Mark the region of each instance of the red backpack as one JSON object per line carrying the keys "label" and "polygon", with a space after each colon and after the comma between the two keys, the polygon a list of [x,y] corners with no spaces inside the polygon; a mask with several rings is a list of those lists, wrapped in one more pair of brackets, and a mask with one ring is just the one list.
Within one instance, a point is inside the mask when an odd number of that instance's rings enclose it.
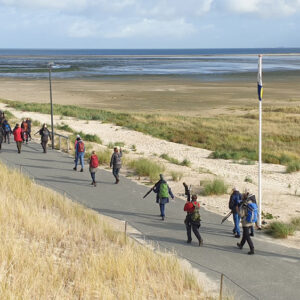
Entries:
{"label": "red backpack", "polygon": [[99,165],[98,159],[97,155],[92,155],[90,159],[90,166],[93,168],[97,168]]}
{"label": "red backpack", "polygon": [[78,152],[84,152],[85,150],[84,143],[82,141],[78,141]]}

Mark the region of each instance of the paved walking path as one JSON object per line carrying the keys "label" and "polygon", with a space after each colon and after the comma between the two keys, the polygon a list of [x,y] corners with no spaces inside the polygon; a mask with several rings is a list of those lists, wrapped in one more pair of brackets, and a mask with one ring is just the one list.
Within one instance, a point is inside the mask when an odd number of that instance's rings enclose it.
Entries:
{"label": "paved walking path", "polygon": [[[61,193],[66,192],[70,198],[98,212],[118,219],[127,220],[129,224],[144,234],[146,239],[157,242],[160,247],[170,250],[175,250],[178,255],[191,261],[192,265],[208,275],[211,279],[220,280],[220,273],[225,273],[224,285],[235,294],[236,299],[300,299],[300,251],[263,241],[263,237],[259,233],[254,239],[255,250],[256,254],[252,256],[247,255],[248,249],[247,244],[242,251],[236,248],[237,239],[232,236],[232,224],[228,222],[220,224],[222,217],[213,213],[201,209],[202,225],[200,229],[204,242],[204,246],[199,248],[194,238],[192,245],[186,244],[186,232],[183,222],[185,215],[183,211],[184,202],[179,198],[166,205],[166,221],[161,221],[159,215],[159,209],[153,193],[142,201],[142,196],[150,189],[137,184],[122,176],[119,185],[113,184],[114,180],[110,171],[101,170],[96,174],[97,188],[90,186],[91,180],[87,165],[83,173],[73,171],[73,159],[67,155],[59,152],[50,150],[47,154],[42,153],[41,145],[33,143],[23,146],[22,153],[17,155],[16,146],[13,142],[11,145],[3,144],[0,159],[9,166],[20,168],[21,164],[23,172],[35,178],[36,182],[51,188]],[[228,277],[249,292],[244,291],[230,281]]]}

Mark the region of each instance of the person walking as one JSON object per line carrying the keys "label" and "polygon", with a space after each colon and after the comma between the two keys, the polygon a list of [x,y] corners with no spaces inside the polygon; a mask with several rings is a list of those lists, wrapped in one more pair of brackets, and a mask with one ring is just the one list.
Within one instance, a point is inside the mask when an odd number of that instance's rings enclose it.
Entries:
{"label": "person walking", "polygon": [[21,124],[21,129],[22,127],[24,142],[25,140],[27,145],[28,143],[28,125],[25,119],[24,119],[22,123]]}
{"label": "person walking", "polygon": [[119,182],[119,173],[122,166],[122,160],[121,162],[122,154],[122,150],[120,147],[120,152],[118,151],[118,147],[114,147],[114,152],[111,157],[110,166],[111,169],[112,167],[112,171],[113,175],[115,178],[116,179],[115,184],[118,184]]}
{"label": "person walking", "polygon": [[186,218],[184,222],[186,226],[187,234],[187,243],[191,243],[192,241],[191,230],[193,230],[193,232],[198,240],[199,246],[203,246],[203,240],[199,232],[200,224],[200,215],[199,211],[200,207],[200,203],[197,200],[197,195],[193,194],[192,197],[191,201],[189,200],[189,196],[187,201],[185,204],[184,209],[187,213]]}
{"label": "person walking", "polygon": [[5,133],[2,127],[0,127],[0,151],[2,148],[2,143],[5,136]]}
{"label": "person walking", "polygon": [[22,130],[20,126],[18,125],[20,124],[16,124],[16,125],[13,131],[14,139],[16,143],[19,155],[21,153],[21,149],[23,141]]}
{"label": "person walking", "polygon": [[51,135],[49,130],[48,129],[46,124],[43,124],[42,128],[35,134],[39,133],[41,137],[41,144],[43,149],[43,153],[47,153],[47,146],[49,138],[51,141]]}
{"label": "person walking", "polygon": [[27,127],[27,133],[30,140],[30,142],[32,138],[31,135],[31,124],[32,122],[30,118],[28,118],[26,119]]}
{"label": "person walking", "polygon": [[238,248],[242,249],[246,241],[248,243],[250,250],[247,254],[252,255],[254,254],[254,246],[250,236],[250,231],[249,233],[250,228],[257,220],[257,205],[250,200],[252,199],[246,198],[243,202],[239,210],[239,214],[242,220],[243,234],[242,239],[240,243],[237,243]]}
{"label": "person walking", "polygon": [[81,168],[80,172],[83,172],[84,168],[84,160],[85,150],[85,146],[81,138],[79,137],[75,140],[77,140],[75,151],[75,168],[74,166],[73,170],[77,171],[78,160],[80,160]]}
{"label": "person walking", "polygon": [[[252,203],[256,204],[257,206],[257,203],[255,195],[250,193],[249,189],[245,189],[245,191],[242,196],[242,200],[243,202],[247,200],[248,199],[252,201]],[[253,224],[250,228],[250,236],[254,237],[254,227]],[[261,230],[261,229],[258,225],[257,220],[255,223],[257,230]]]}
{"label": "person walking", "polygon": [[96,185],[95,174],[99,165],[98,157],[97,156],[95,151],[92,151],[92,153],[89,159],[89,170],[92,178],[92,182],[91,185],[94,185],[96,188]]}
{"label": "person walking", "polygon": [[232,190],[232,193],[230,197],[229,204],[229,209],[231,209],[233,217],[234,225],[233,233],[235,236],[235,238],[240,238],[240,224],[239,207],[241,203],[242,197],[240,192],[234,187]]}
{"label": "person walking", "polygon": [[7,120],[5,119],[3,122],[2,126],[4,133],[4,142],[10,144],[10,136],[12,132],[11,127]]}
{"label": "person walking", "polygon": [[153,191],[157,194],[156,197],[156,203],[158,203],[160,207],[160,215],[163,221],[165,218],[165,204],[168,203],[169,203],[169,194],[173,200],[174,198],[174,196],[170,188],[165,180],[162,173],[161,175],[160,173],[160,179],[155,185],[153,189]]}

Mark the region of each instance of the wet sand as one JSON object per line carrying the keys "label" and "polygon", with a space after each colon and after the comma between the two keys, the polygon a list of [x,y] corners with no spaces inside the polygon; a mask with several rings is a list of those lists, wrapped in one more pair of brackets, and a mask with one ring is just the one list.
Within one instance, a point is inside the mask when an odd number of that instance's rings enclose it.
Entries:
{"label": "wet sand", "polygon": [[[231,113],[233,108],[255,108],[257,104],[257,96],[256,77],[251,82],[249,79],[217,82],[202,82],[198,80],[188,78],[163,77],[132,77],[124,78],[116,77],[108,79],[91,80],[79,79],[66,79],[62,80],[52,79],[53,97],[53,103],[78,105],[93,108],[127,112],[158,113],[210,116],[222,113]],[[49,103],[49,81],[45,79],[26,79],[0,78],[0,98],[19,101]],[[289,105],[300,105],[300,77],[294,76],[288,79],[283,76],[284,82],[275,77],[273,81],[265,81],[264,86],[264,105],[284,106]]]}

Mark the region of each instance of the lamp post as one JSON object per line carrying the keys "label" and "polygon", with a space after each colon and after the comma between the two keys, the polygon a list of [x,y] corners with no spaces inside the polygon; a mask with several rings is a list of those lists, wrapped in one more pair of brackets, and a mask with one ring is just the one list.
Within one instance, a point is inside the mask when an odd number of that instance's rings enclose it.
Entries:
{"label": "lamp post", "polygon": [[51,141],[52,151],[54,148],[54,137],[53,114],[53,110],[52,95],[52,91],[51,76],[51,72],[53,65],[54,67],[54,62],[50,62],[48,63],[49,77],[50,93],[50,99],[51,115]]}

